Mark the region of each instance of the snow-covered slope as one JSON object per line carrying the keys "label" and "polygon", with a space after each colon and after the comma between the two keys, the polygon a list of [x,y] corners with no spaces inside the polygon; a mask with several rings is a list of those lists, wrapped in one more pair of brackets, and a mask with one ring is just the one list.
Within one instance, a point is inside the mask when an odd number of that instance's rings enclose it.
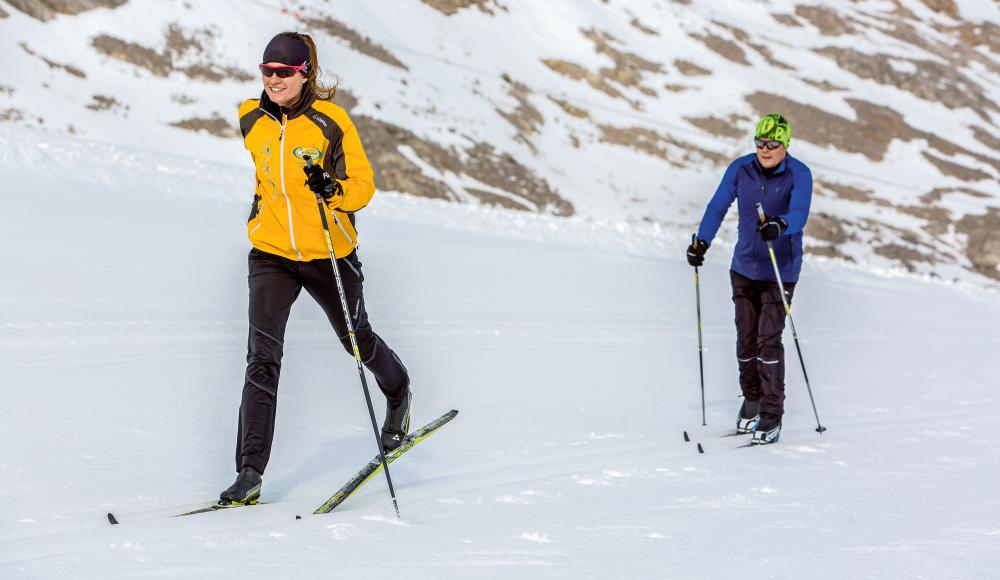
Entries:
{"label": "snow-covered slope", "polygon": [[[372,322],[404,359],[414,378],[414,422],[422,423],[453,407],[462,410],[457,420],[391,467],[403,518],[395,520],[383,479],[375,480],[331,515],[305,516],[374,453],[372,435],[355,371],[312,300],[299,300],[288,329],[274,455],[265,477],[264,506],[178,519],[167,516],[211,500],[233,478],[232,452],[245,355],[245,168],[16,128],[0,141],[0,182],[5,183],[4,222],[0,230],[0,443],[0,577],[7,578],[676,578],[987,578],[1000,566],[997,430],[1000,307],[991,293],[924,282],[901,283],[836,264],[809,260],[796,295],[796,321],[826,434],[818,435],[795,358],[789,359],[788,411],[781,443],[769,448],[735,450],[738,440],[725,437],[738,405],[726,257],[713,254],[702,273],[708,427],[701,427],[693,280],[669,233],[383,193],[359,217]],[[119,513],[121,526],[107,524],[106,511]]]}
{"label": "snow-covered slope", "polygon": [[818,182],[807,242],[813,256],[831,258],[874,270],[993,285],[1000,279],[1000,185],[1000,56],[1000,10],[995,0],[799,1],[689,0],[519,2],[506,0],[359,2],[100,0],[37,1],[0,1],[0,41],[10,73],[0,83],[0,121],[199,159],[243,165],[245,153],[235,135],[235,105],[260,91],[255,69],[263,44],[280,29],[306,30],[318,39],[322,65],[342,83],[338,101],[351,109],[375,163],[380,189],[425,197],[512,208],[629,227],[657,226],[679,235],[692,229],[728,160],[749,150],[752,123],[762,113],[780,109],[793,121],[793,153],[813,166]]}

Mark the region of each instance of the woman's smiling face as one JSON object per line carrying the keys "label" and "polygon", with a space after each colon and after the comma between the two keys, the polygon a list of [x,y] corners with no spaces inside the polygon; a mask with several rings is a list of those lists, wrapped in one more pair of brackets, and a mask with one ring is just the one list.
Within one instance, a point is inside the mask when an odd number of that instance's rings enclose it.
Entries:
{"label": "woman's smiling face", "polygon": [[[273,62],[261,65],[261,77],[265,92],[272,102],[283,107],[288,107],[297,102],[301,95],[306,79],[300,71],[294,71],[289,65]],[[290,76],[282,78],[279,73],[283,73],[292,72]],[[271,72],[270,76],[266,76],[265,72]]]}

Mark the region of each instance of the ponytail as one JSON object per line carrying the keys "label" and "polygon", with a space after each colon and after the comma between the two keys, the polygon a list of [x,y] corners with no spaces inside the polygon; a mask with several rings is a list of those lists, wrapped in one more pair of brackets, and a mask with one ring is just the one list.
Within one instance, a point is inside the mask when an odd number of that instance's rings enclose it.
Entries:
{"label": "ponytail", "polygon": [[288,31],[278,35],[295,39],[304,43],[308,46],[310,55],[309,60],[309,65],[304,74],[307,81],[308,89],[320,100],[331,100],[335,97],[339,81],[335,81],[333,85],[329,85],[319,80],[319,77],[323,74],[318,62],[318,57],[316,47],[312,37],[306,34]]}

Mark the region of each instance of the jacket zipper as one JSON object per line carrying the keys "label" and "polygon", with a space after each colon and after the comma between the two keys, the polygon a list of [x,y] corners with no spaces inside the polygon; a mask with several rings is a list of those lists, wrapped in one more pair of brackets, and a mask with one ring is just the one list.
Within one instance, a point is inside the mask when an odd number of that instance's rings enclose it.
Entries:
{"label": "jacket zipper", "polygon": [[282,192],[286,200],[286,206],[288,217],[289,235],[292,248],[296,253],[298,257],[298,261],[302,261],[302,256],[296,245],[294,237],[294,229],[291,202],[285,188],[284,167],[284,145],[285,131],[287,116],[282,113],[281,129],[279,141],[279,171],[281,187]]}
{"label": "jacket zipper", "polygon": [[334,220],[338,227],[349,243],[353,245],[354,243],[353,239],[352,239],[343,226],[340,219],[335,216],[334,211],[336,210],[330,210],[332,216]]}
{"label": "jacket zipper", "polygon": [[[761,189],[761,196],[760,203],[763,210],[763,203],[766,191],[766,176],[762,176]],[[756,279],[759,276],[758,269],[758,262],[755,258],[754,263],[754,273]],[[754,235],[755,245],[759,243],[759,236]],[[757,220],[759,223],[759,215]]]}

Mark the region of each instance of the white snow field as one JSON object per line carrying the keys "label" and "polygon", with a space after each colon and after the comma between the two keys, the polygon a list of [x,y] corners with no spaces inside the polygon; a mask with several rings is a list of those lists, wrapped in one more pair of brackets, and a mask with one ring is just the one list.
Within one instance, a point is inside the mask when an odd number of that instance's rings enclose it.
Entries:
{"label": "white snow field", "polygon": [[[391,467],[403,519],[396,519],[381,475],[330,515],[309,515],[376,451],[356,371],[308,295],[299,299],[288,328],[275,444],[260,506],[182,518],[168,516],[211,502],[234,478],[233,449],[244,367],[249,166],[213,164],[13,127],[0,135],[0,183],[4,183],[0,250],[0,578],[946,578],[995,578],[1000,561],[1000,438],[996,425],[1000,410],[1000,306],[995,293],[908,278],[888,278],[808,258],[793,309],[825,433],[818,435],[790,334],[786,333],[788,395],[785,428],[779,445],[736,450],[745,439],[719,437],[731,428],[739,404],[726,247],[713,247],[702,273],[708,427],[701,427],[693,274],[684,259],[685,234],[600,227],[581,219],[559,219],[382,193],[359,216],[370,314],[376,329],[397,350],[413,375],[415,425],[455,407],[460,416]],[[118,527],[104,519],[109,510],[119,515]]]}

